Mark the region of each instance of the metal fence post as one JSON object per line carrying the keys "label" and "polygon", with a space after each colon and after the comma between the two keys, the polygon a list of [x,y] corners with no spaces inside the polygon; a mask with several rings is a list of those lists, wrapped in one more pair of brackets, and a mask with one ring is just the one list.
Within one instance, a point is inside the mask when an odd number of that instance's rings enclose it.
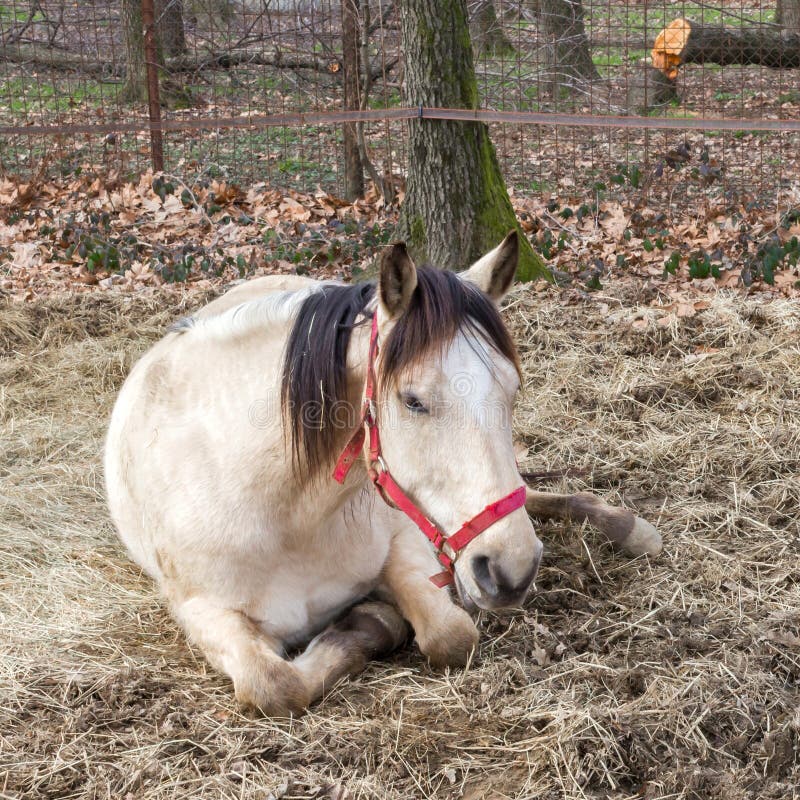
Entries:
{"label": "metal fence post", "polygon": [[144,31],[144,46],[147,76],[148,106],[150,126],[151,152],[152,165],[155,172],[163,171],[164,167],[163,144],[163,135],[161,127],[161,115],[158,71],[159,67],[156,41],[154,0],[141,0],[142,20]]}

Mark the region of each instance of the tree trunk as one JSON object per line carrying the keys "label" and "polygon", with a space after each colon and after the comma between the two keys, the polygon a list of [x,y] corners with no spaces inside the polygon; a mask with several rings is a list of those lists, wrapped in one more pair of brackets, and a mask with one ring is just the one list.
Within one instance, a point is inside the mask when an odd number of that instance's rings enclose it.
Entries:
{"label": "tree trunk", "polygon": [[800,35],[800,0],[777,0],[776,21],[786,33]]}
{"label": "tree trunk", "polygon": [[599,80],[600,76],[593,62],[584,24],[584,15],[581,0],[540,0],[539,5],[540,28],[546,43],[547,62],[550,72],[555,97],[560,86],[568,86],[583,82]]}
{"label": "tree trunk", "polygon": [[231,4],[231,0],[190,0],[190,6],[193,12],[203,16],[216,27],[221,23],[226,23],[230,21],[233,15],[233,9]]}
{"label": "tree trunk", "polygon": [[[359,54],[360,43],[359,28],[359,0],[342,0],[341,7],[342,18],[343,76],[343,106],[345,110],[357,110],[360,106],[359,83],[360,79]],[[347,200],[352,201],[364,195],[364,178],[359,146],[357,126],[355,123],[344,123],[343,128],[344,158],[344,195]]]}
{"label": "tree trunk", "polygon": [[493,0],[479,0],[472,9],[472,14],[470,22],[470,29],[473,43],[479,52],[488,52],[495,55],[510,54],[514,52],[514,48],[504,31],[497,17]]}
{"label": "tree trunk", "polygon": [[676,81],[669,78],[660,71],[645,63],[638,75],[631,76],[627,84],[627,113],[644,116],[657,108],[662,108],[678,97]]}
{"label": "tree trunk", "polygon": [[183,55],[186,51],[186,44],[183,20],[183,0],[155,0],[156,29],[159,42],[164,55],[171,57]]}
{"label": "tree trunk", "polygon": [[[429,259],[440,267],[463,269],[498,244],[511,229],[519,227],[504,184],[487,126],[480,123],[420,119],[410,123],[407,191],[399,225],[400,232],[417,260]],[[405,103],[412,106],[477,108],[478,98],[465,0],[402,0],[400,5],[403,49],[405,61]],[[547,273],[542,263],[534,253],[525,236],[521,234],[519,278],[524,281]]]}
{"label": "tree trunk", "polygon": [[147,99],[147,83],[145,62],[143,28],[141,6],[141,0],[122,0],[121,11],[125,44],[126,66],[126,82],[122,94],[125,99],[132,102],[143,101]]}

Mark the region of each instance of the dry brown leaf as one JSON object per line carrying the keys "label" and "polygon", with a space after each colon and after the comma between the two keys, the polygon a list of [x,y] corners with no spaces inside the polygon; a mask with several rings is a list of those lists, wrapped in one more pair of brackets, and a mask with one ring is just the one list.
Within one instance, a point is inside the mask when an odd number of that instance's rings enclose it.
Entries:
{"label": "dry brown leaf", "polygon": [[600,220],[600,225],[615,241],[621,238],[628,224],[628,219],[622,207],[619,203],[606,203],[602,210],[606,213]]}

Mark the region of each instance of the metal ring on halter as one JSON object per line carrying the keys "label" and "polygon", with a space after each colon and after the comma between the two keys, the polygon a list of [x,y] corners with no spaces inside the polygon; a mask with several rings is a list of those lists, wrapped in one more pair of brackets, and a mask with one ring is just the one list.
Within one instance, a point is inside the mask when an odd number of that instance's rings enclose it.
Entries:
{"label": "metal ring on halter", "polygon": [[447,538],[443,538],[443,540],[439,550],[443,553],[450,559],[452,563],[455,563],[457,557],[457,553],[448,543]]}

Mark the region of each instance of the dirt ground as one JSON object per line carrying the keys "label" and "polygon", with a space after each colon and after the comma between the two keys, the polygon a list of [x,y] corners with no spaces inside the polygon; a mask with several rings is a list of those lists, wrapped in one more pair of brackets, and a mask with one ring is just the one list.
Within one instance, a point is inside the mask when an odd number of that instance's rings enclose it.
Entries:
{"label": "dirt ground", "polygon": [[505,311],[521,347],[526,381],[517,416],[518,435],[531,449],[524,465],[535,471],[570,467],[587,472],[546,486],[592,490],[637,509],[664,533],[665,552],[653,562],[616,555],[588,528],[544,526],[546,558],[536,592],[519,614],[481,615],[481,646],[468,670],[436,673],[412,647],[337,688],[300,720],[278,722],[240,714],[230,685],[189,648],[149,583],[129,561],[114,535],[104,506],[100,454],[110,405],[133,360],[174,320],[203,299],[177,290],[64,296],[0,306],[0,798],[332,798],[538,798],[646,798],[786,800],[800,796],[800,571],[800,308],[787,299],[761,300],[720,292],[696,315],[658,326],[638,292],[608,283],[601,295],[519,288]]}

